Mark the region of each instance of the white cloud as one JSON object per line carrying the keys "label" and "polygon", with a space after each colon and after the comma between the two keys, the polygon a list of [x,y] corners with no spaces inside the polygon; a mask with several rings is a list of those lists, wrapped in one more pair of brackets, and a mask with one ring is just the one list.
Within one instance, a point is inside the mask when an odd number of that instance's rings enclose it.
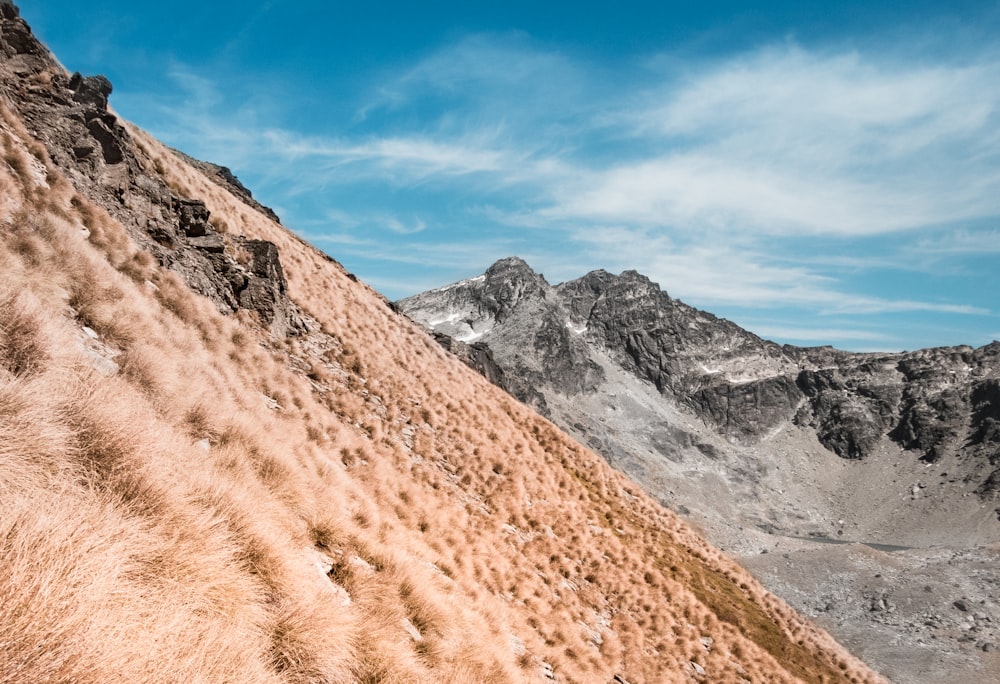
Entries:
{"label": "white cloud", "polygon": [[557,215],[650,223],[684,228],[709,227],[763,233],[808,233],[838,235],[868,235],[999,214],[1000,206],[1000,62],[993,58],[969,65],[885,64],[857,53],[823,54],[781,46],[702,66],[678,79],[675,75],[617,114],[620,126],[632,128],[635,138],[647,141],[651,153],[599,170],[566,189],[550,211]]}
{"label": "white cloud", "polygon": [[[403,264],[441,269],[467,269],[471,264],[484,269],[496,258],[489,255],[513,255],[515,247],[512,242],[501,238],[494,238],[465,242],[450,241],[438,242],[423,242],[408,236],[398,239],[381,239],[369,236],[365,237],[349,232],[310,232],[305,237],[317,245],[333,245],[337,254],[350,255],[369,260],[375,260],[395,264]],[[415,294],[421,290],[408,288],[407,294]],[[435,286],[443,284],[438,282]]]}
{"label": "white cloud", "polygon": [[412,235],[424,231],[427,227],[426,222],[419,218],[415,219],[408,225],[401,220],[394,217],[387,217],[384,224],[394,233],[401,235]]}
{"label": "white cloud", "polygon": [[847,177],[829,178],[821,182],[775,165],[750,166],[740,160],[699,153],[672,155],[632,163],[590,174],[577,183],[561,189],[555,203],[541,213],[557,218],[591,219],[670,227],[682,230],[767,233],[866,234],[907,228],[939,220],[935,210],[923,197],[865,185]]}
{"label": "white cloud", "polygon": [[547,127],[569,115],[575,115],[586,99],[589,83],[586,68],[558,52],[537,47],[528,35],[516,32],[500,34],[470,34],[432,54],[399,74],[385,74],[358,109],[356,119],[364,120],[376,114],[391,114],[414,103],[420,104],[432,99],[438,100],[447,112],[433,123],[442,132],[464,130],[470,121],[462,115],[474,110],[477,116],[474,126],[493,126],[497,123],[515,125],[529,120]]}
{"label": "white cloud", "polygon": [[791,340],[801,342],[811,342],[828,343],[835,340],[868,341],[885,341],[890,338],[885,334],[877,331],[843,328],[813,328],[766,324],[750,324],[751,329],[754,333],[767,339]]}
{"label": "white cloud", "polygon": [[[920,312],[971,315],[990,314],[989,310],[981,306],[950,302],[887,298],[850,292],[839,278],[817,273],[804,264],[789,265],[790,259],[776,259],[766,253],[768,243],[762,243],[756,238],[727,241],[697,240],[681,243],[655,230],[617,227],[603,227],[596,229],[577,229],[571,239],[581,247],[571,252],[588,256],[588,268],[600,266],[616,272],[634,268],[658,283],[672,295],[703,307],[730,306],[765,309],[769,308],[798,307],[822,316],[841,315],[865,315]],[[558,274],[565,279],[577,277],[583,272],[569,263]]]}
{"label": "white cloud", "polygon": [[974,255],[995,254],[1000,253],[1000,229],[989,229],[987,230],[961,230],[951,231],[939,236],[922,239],[909,246],[908,251],[921,254],[935,256]]}
{"label": "white cloud", "polygon": [[439,142],[423,137],[384,137],[360,142],[316,136],[304,136],[281,130],[267,130],[261,136],[267,144],[265,149],[273,156],[300,161],[315,158],[322,164],[332,164],[327,169],[348,164],[371,163],[386,172],[403,174],[404,179],[415,182],[432,175],[457,175],[484,172],[500,172],[509,162],[504,152],[488,148],[477,141],[457,141]]}

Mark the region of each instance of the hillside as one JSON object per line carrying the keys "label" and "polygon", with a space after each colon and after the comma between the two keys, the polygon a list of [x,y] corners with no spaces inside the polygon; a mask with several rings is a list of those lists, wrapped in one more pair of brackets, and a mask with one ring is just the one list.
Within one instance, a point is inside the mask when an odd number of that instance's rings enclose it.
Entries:
{"label": "hillside", "polygon": [[118,117],[108,106],[110,82],[66,73],[5,0],[0,6],[0,450],[0,682],[361,682],[672,681],[875,682],[881,679],[593,453],[461,364],[373,291],[276,222],[226,170],[184,158]]}
{"label": "hillside", "polygon": [[599,452],[661,502],[704,529],[709,539],[740,559],[782,597],[819,620],[870,664],[897,682],[978,682],[985,672],[999,675],[1000,573],[995,571],[1000,527],[996,505],[1000,457],[1000,344],[866,354],[779,345],[673,298],[642,274],[595,272],[555,286],[517,257],[498,261],[482,275],[401,300],[398,306],[469,363]]}

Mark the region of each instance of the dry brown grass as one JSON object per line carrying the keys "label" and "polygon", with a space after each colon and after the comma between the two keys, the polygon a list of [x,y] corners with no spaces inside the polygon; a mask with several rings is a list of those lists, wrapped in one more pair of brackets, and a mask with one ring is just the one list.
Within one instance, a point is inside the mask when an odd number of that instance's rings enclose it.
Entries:
{"label": "dry brown grass", "polygon": [[162,170],[171,186],[205,200],[220,227],[277,243],[293,299],[323,328],[296,341],[273,341],[247,316],[224,317],[134,245],[124,228],[79,194],[28,147],[9,112],[5,113],[0,187],[9,189],[0,216],[0,597],[0,681],[451,682],[538,681],[544,662],[564,681],[608,681],[617,673],[633,682],[696,681],[692,661],[709,673],[702,681],[875,681],[875,676],[593,454],[461,365],[327,257],[245,205],[138,130],[145,167]]}

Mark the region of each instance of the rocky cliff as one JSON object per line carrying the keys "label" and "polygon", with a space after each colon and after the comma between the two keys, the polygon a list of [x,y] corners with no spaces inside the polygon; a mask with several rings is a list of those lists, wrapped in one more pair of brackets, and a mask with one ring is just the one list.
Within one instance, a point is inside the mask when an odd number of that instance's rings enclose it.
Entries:
{"label": "rocky cliff", "polygon": [[633,270],[616,276],[601,270],[553,287],[522,260],[511,258],[498,261],[482,276],[402,300],[397,305],[411,317],[445,336],[484,343],[507,374],[524,379],[526,387],[543,387],[567,396],[593,391],[604,378],[601,368],[591,357],[595,349],[607,354],[623,369],[654,386],[666,398],[673,400],[728,438],[751,445],[788,423],[810,427],[824,446],[844,459],[869,457],[884,437],[929,463],[950,455],[964,461],[981,497],[993,497],[1000,474],[1000,448],[997,419],[1000,372],[1000,341],[980,348],[958,347],[889,354],[858,354],[826,348],[800,348],[766,341],[730,322],[673,299],[655,283]]}

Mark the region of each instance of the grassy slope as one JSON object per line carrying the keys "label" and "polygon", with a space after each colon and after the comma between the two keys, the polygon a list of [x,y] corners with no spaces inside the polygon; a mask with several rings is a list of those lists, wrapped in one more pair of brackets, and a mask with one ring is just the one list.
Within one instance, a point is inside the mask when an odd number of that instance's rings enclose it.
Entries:
{"label": "grassy slope", "polygon": [[461,365],[328,258],[250,208],[138,130],[134,132],[150,174],[158,167],[182,194],[203,199],[229,231],[276,242],[294,300],[316,321],[317,331],[291,341],[271,341],[248,316],[225,318],[132,243],[124,229],[74,190],[4,107],[0,172],[0,617],[0,681],[489,682],[539,680],[547,662],[562,681],[607,681],[617,673],[632,681],[876,681],[875,676],[589,451]]}

